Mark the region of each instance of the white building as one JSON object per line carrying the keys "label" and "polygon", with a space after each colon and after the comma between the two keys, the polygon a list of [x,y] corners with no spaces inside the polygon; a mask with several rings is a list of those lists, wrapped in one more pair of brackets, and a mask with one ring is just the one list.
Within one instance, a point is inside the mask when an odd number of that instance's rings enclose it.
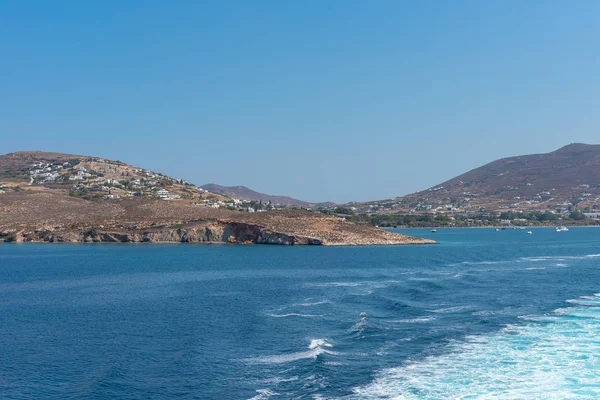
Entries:
{"label": "white building", "polygon": [[163,200],[170,200],[180,198],[180,196],[178,195],[172,194],[165,189],[160,189],[155,192],[155,193],[157,197]]}

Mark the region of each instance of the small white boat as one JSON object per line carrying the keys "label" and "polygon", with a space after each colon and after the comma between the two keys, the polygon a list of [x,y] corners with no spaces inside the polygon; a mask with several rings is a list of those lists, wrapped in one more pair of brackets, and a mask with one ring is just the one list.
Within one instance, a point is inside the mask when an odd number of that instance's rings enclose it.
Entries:
{"label": "small white boat", "polygon": [[569,229],[565,226],[560,225],[562,226],[557,226],[555,229],[556,232],[560,232],[569,231]]}
{"label": "small white boat", "polygon": [[436,229],[432,229],[431,232],[434,233],[438,231]]}
{"label": "small white boat", "polygon": [[531,235],[532,233],[532,231],[527,231],[527,234]]}

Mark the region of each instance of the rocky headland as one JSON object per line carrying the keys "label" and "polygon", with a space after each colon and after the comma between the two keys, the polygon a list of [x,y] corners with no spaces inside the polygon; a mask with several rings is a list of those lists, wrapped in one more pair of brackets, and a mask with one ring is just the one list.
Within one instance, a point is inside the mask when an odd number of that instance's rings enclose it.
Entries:
{"label": "rocky headland", "polygon": [[[379,245],[430,244],[434,241],[389,232],[372,226],[351,223],[338,218],[307,210],[275,209],[263,212],[244,212],[230,209],[234,201],[201,189],[182,181],[129,166],[123,163],[68,155],[29,152],[0,156],[0,242],[97,243],[226,243],[294,245]],[[77,164],[77,170],[69,166]]]}

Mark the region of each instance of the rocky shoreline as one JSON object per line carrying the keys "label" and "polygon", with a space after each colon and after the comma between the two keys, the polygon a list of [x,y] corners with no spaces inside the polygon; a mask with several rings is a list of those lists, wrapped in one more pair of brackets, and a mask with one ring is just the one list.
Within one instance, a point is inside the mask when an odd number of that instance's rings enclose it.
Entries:
{"label": "rocky shoreline", "polygon": [[379,245],[430,244],[436,242],[386,231],[376,227],[348,222],[316,212],[297,210],[285,210],[251,213],[209,208],[197,205],[190,201],[178,200],[167,201],[141,198],[131,198],[114,201],[90,201],[68,195],[63,190],[26,190],[19,192],[1,194],[0,199],[0,242],[90,243],[226,243],[294,245]]}
{"label": "rocky shoreline", "polygon": [[320,237],[319,232],[315,232],[315,236],[306,236],[274,231],[263,226],[237,222],[211,221],[202,223],[192,223],[180,228],[155,227],[148,229],[125,230],[121,229],[105,229],[90,227],[76,229],[72,228],[51,230],[45,229],[8,230],[0,232],[0,242],[33,243],[199,243],[212,244],[219,243],[242,244],[346,246],[376,245],[431,244],[435,241],[382,231],[374,231],[375,235],[363,235],[350,240],[333,240]]}

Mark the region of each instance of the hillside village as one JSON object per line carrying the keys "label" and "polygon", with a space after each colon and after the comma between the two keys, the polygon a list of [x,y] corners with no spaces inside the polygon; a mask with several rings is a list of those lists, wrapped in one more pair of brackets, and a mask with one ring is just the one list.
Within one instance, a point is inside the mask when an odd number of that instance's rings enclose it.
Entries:
{"label": "hillside village", "polygon": [[205,190],[187,182],[142,168],[100,158],[41,152],[19,152],[0,156],[0,242],[68,242],[223,243],[293,245],[356,245],[429,244],[435,242],[389,232],[366,225],[343,223],[337,218],[308,210],[290,209],[260,200],[234,199]]}
{"label": "hillside village", "polygon": [[184,198],[198,200],[213,205],[226,199],[221,196],[216,195],[189,183],[182,179],[176,179],[149,170],[133,167],[119,162],[96,158],[73,158],[66,161],[61,160],[39,161],[34,162],[25,167],[21,172],[30,178],[28,186],[40,185],[52,188],[68,187],[70,195],[96,199],[100,198],[114,200],[124,197],[152,197],[163,200],[174,200]]}
{"label": "hillside village", "polygon": [[561,215],[565,215],[575,210],[592,215],[600,211],[600,185],[581,184],[572,188],[572,195],[568,199],[563,196],[555,195],[556,189],[542,191],[530,196],[515,196],[511,199],[489,197],[484,195],[467,192],[462,193],[462,197],[443,197],[438,194],[445,193],[443,187],[428,190],[437,191],[438,195],[429,197],[425,194],[415,195],[410,195],[400,198],[364,203],[349,203],[358,213],[375,214],[402,213],[412,215],[474,215],[483,214],[488,215],[496,213],[511,212],[517,213],[544,212]]}
{"label": "hillside village", "polygon": [[568,219],[580,221],[588,219],[590,223],[597,223],[600,216],[600,146],[574,143],[549,153],[511,157],[497,160],[458,176],[424,191],[392,199],[362,203],[350,203],[345,206],[354,209],[354,213],[362,214],[378,221],[388,216],[405,216],[424,221],[444,221],[480,224],[490,220],[506,224],[521,224]]}
{"label": "hillside village", "polygon": [[182,179],[177,179],[149,170],[128,165],[121,162],[92,157],[54,155],[50,153],[42,153],[32,152],[33,156],[31,162],[18,164],[16,168],[5,169],[0,177],[0,193],[17,190],[67,189],[70,196],[96,201],[117,201],[125,198],[142,197],[168,201],[191,201],[193,205],[217,209],[225,209],[252,213],[287,208],[281,205],[274,205],[269,202],[256,201],[245,199],[236,199],[212,192],[192,184]]}

